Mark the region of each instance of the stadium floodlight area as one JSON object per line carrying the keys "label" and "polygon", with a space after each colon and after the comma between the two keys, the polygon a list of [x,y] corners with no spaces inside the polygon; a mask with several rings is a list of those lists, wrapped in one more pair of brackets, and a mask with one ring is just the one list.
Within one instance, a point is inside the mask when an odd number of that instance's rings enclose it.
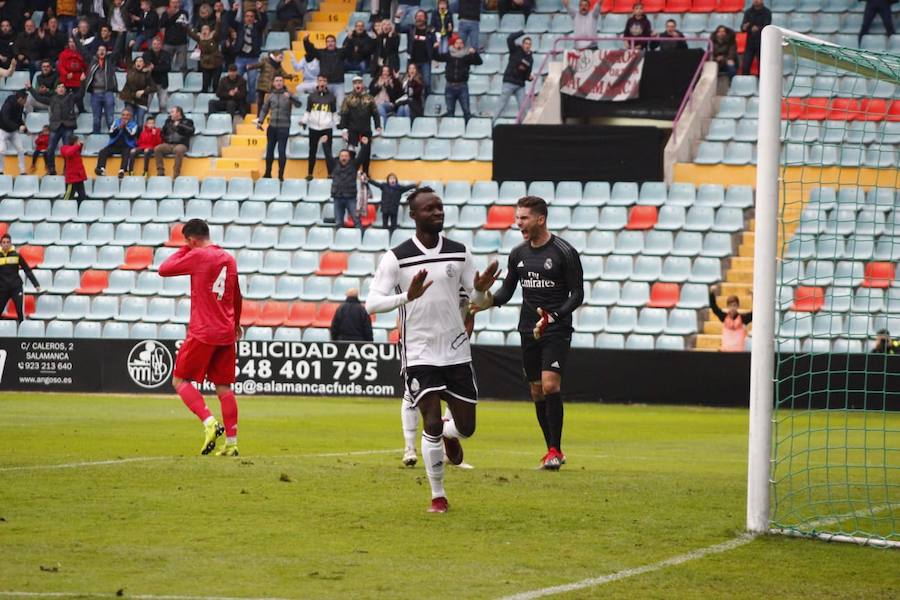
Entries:
{"label": "stadium floodlight area", "polygon": [[[755,533],[775,533],[888,547],[900,547],[900,415],[896,410],[899,370],[892,357],[856,356],[865,368],[851,367],[847,338],[857,337],[865,344],[873,342],[877,331],[898,320],[876,305],[891,282],[860,277],[840,265],[849,257],[868,266],[884,252],[896,267],[900,249],[900,203],[897,199],[896,135],[890,135],[898,119],[890,107],[900,86],[900,56],[843,47],[770,25],[763,30],[759,90],[758,154],[748,481],[747,529]],[[882,250],[871,257],[852,255],[851,244],[862,241]],[[840,295],[852,295],[852,306],[842,308]],[[804,263],[807,270],[788,268],[791,261]],[[813,296],[813,302],[803,307],[803,294]]]}

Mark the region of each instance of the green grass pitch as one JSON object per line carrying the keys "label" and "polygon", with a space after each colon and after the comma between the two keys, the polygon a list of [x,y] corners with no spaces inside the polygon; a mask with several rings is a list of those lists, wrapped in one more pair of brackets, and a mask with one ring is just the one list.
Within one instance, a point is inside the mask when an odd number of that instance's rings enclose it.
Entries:
{"label": "green grass pitch", "polygon": [[[257,397],[241,399],[240,458],[200,457],[200,425],[175,396],[138,397],[3,393],[0,397],[0,599],[13,592],[73,594],[172,596],[314,598],[496,598],[639,567],[735,538],[744,527],[747,414],[746,410],[568,404],[564,446],[570,462],[558,473],[535,470],[543,444],[529,403],[481,402],[477,435],[464,445],[472,470],[449,469],[446,484],[452,509],[445,516],[425,513],[430,493],[423,469],[400,466],[399,401]],[[556,597],[575,598],[900,598],[900,572],[897,551],[780,537],[760,538],[733,550]],[[104,465],[57,465],[137,458]]]}

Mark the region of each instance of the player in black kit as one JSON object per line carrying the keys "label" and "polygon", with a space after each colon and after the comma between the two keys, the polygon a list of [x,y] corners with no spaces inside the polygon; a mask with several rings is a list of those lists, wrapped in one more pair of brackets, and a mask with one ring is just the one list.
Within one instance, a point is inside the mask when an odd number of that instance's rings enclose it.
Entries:
{"label": "player in black kit", "polygon": [[571,342],[572,329],[572,312],[583,303],[583,270],[578,253],[569,243],[548,231],[546,222],[548,210],[545,200],[534,196],[525,196],[518,201],[515,215],[517,224],[525,241],[513,249],[509,256],[508,269],[502,286],[493,297],[493,306],[501,306],[510,300],[519,281],[523,287],[523,299],[518,328],[521,339],[524,371],[548,451],[541,461],[541,468],[557,471],[566,460],[561,448],[563,417],[563,405],[560,391],[562,374]]}

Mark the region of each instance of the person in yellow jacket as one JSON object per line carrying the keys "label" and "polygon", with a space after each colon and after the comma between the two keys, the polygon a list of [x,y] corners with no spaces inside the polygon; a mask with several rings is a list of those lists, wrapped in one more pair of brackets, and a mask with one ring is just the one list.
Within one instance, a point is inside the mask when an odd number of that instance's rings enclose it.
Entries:
{"label": "person in yellow jacket", "polygon": [[16,319],[20,324],[24,318],[23,300],[24,296],[22,279],[19,274],[20,269],[24,272],[37,291],[41,291],[39,283],[28,264],[16,251],[9,234],[3,234],[0,238],[0,314],[3,313],[9,301],[12,300],[16,309]]}

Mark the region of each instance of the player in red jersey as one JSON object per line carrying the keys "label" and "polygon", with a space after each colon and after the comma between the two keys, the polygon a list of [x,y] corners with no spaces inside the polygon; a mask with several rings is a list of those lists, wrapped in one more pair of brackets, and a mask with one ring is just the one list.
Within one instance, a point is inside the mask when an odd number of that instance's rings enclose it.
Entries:
{"label": "player in red jersey", "polygon": [[[201,219],[190,219],[181,230],[187,243],[166,260],[158,269],[161,277],[191,275],[191,312],[187,336],[178,353],[173,375],[173,386],[185,404],[203,423],[205,436],[201,454],[206,455],[214,450],[219,436],[226,433],[226,444],[216,455],[238,456],[237,431],[238,412],[236,399],[230,385],[235,383],[236,341],[241,335],[240,322],[242,299],[235,260],[230,254],[211,242],[208,223]],[[205,378],[214,384],[222,407],[223,428],[213,417],[200,392],[191,382],[202,384]]]}

